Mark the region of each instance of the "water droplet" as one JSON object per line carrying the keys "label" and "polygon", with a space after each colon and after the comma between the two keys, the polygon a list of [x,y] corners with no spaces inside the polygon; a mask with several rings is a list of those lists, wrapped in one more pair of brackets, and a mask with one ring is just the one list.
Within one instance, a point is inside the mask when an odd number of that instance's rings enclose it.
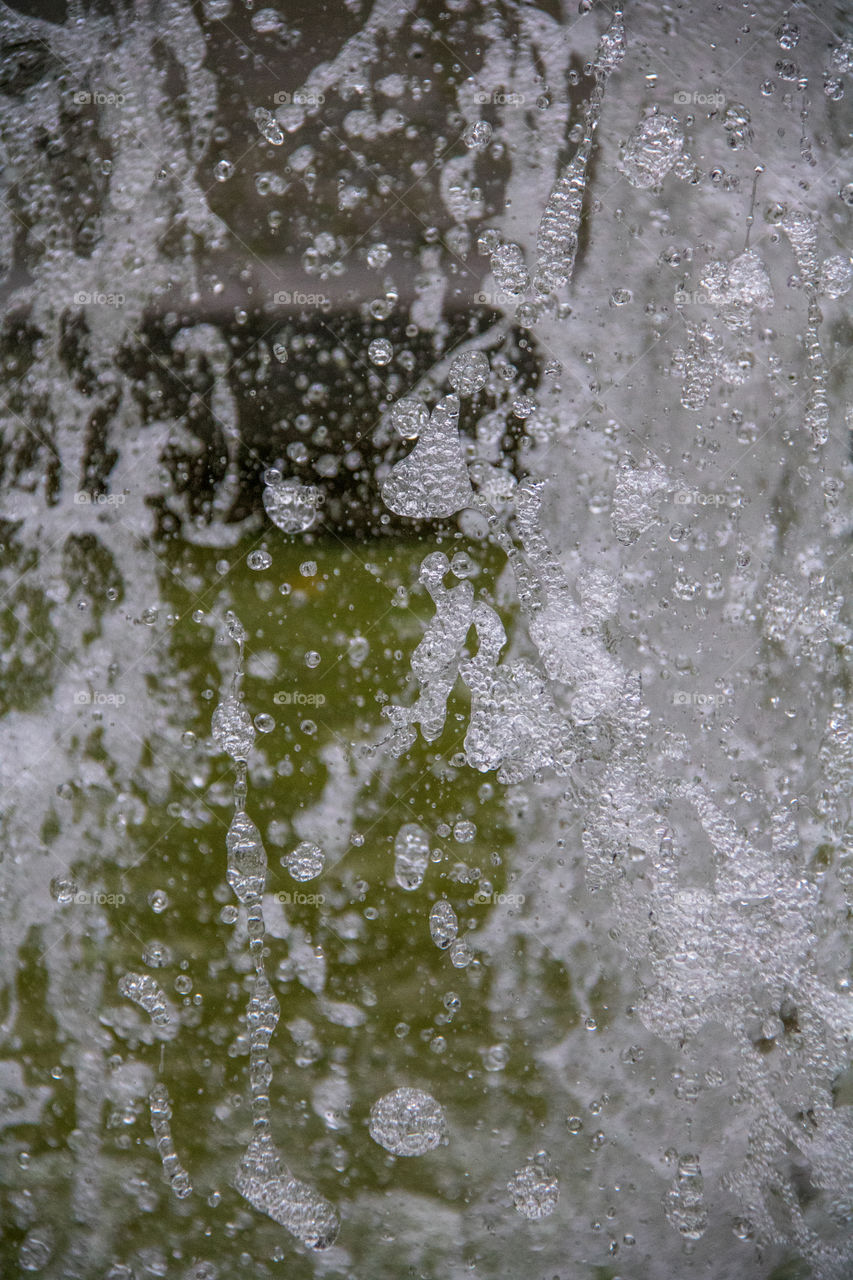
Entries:
{"label": "water droplet", "polygon": [[547,1165],[530,1159],[522,1168],[515,1172],[507,1184],[515,1209],[523,1216],[532,1220],[539,1220],[553,1213],[559,1200],[559,1182],[548,1171]]}
{"label": "water droplet", "polygon": [[395,839],[394,852],[394,873],[397,884],[406,891],[416,890],[422,884],[429,860],[430,843],[428,834],[419,824],[407,823],[400,828]]}
{"label": "water droplet", "polygon": [[377,366],[386,366],[391,360],[394,353],[392,343],[386,339],[375,339],[369,343],[368,352],[368,356],[372,363]]}
{"label": "water droplet", "polygon": [[469,125],[463,135],[463,140],[467,148],[479,150],[486,148],[491,140],[493,131],[491,126],[488,122],[480,120]]}
{"label": "water droplet", "polygon": [[443,1109],[430,1094],[416,1088],[400,1088],[380,1098],[370,1110],[369,1133],[376,1143],[395,1155],[409,1157],[422,1155],[435,1148],[446,1138],[447,1124]]}
{"label": "water droplet", "polygon": [[458,931],[458,922],[456,914],[451,905],[446,899],[439,899],[431,909],[429,919],[429,928],[432,939],[436,946],[443,950],[448,948],[455,941]]}
{"label": "water droplet", "polygon": [[315,878],[321,874],[325,865],[325,857],[321,847],[309,841],[302,841],[294,850],[281,860],[293,878],[301,882],[308,881]]}

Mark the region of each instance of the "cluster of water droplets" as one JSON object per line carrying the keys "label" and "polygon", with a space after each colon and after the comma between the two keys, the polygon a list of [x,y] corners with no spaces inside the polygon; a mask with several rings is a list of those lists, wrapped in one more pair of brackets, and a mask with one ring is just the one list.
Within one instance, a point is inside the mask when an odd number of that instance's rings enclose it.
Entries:
{"label": "cluster of water droplets", "polygon": [[[246,914],[250,955],[255,969],[247,1011],[252,1138],[234,1176],[234,1187],[255,1209],[268,1215],[310,1248],[323,1249],[332,1245],[339,1231],[339,1218],[332,1204],[285,1168],[272,1136],[270,1093],[272,1070],[269,1054],[271,1039],[280,1018],[280,1006],[265,972],[263,896],[267,877],[267,856],[257,827],[246,812],[246,761],[254,740],[252,721],[243,703],[241,689],[244,660],[245,631],[236,615],[229,611],[227,618],[228,631],[237,646],[238,658],[232,679],[213,715],[213,736],[217,744],[235,763],[234,812],[226,837],[227,881]],[[316,846],[299,847],[290,870],[300,880],[320,872]]]}

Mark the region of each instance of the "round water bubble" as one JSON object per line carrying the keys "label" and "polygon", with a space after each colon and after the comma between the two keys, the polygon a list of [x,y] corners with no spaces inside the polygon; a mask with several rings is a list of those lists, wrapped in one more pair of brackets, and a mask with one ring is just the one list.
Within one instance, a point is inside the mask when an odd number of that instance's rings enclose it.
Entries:
{"label": "round water bubble", "polygon": [[325,865],[325,857],[321,847],[309,841],[303,841],[285,858],[284,863],[291,876],[302,883],[315,878],[321,874]]}
{"label": "round water bubble", "polygon": [[61,905],[67,905],[73,902],[77,891],[77,885],[69,879],[59,878],[53,878],[50,883],[50,891],[53,898]]}
{"label": "round water bubble", "polygon": [[468,126],[463,135],[463,140],[467,148],[473,150],[481,150],[488,146],[493,134],[492,126],[488,122],[480,120]]}
{"label": "round water bubble", "polygon": [[369,266],[374,269],[380,269],[386,265],[391,257],[391,252],[387,244],[380,242],[371,246],[367,253],[367,261]]}
{"label": "round water bubble", "polygon": [[404,397],[395,403],[391,410],[391,421],[398,434],[404,439],[416,439],[421,433],[429,420],[429,413],[427,407],[419,400],[414,397]]}
{"label": "round water bubble", "polygon": [[483,352],[473,351],[458,355],[452,360],[448,376],[448,381],[451,387],[460,395],[472,395],[483,388],[486,384],[489,372],[489,365],[487,357]]}
{"label": "round water bubble", "polygon": [[260,571],[269,568],[272,562],[272,556],[265,550],[259,549],[249,553],[247,557],[247,564],[249,568],[256,571]]}
{"label": "round water bubble", "polygon": [[370,1110],[369,1131],[374,1141],[393,1154],[408,1157],[421,1155],[437,1147],[447,1135],[446,1119],[440,1104],[429,1094],[416,1088],[400,1088],[380,1098]]}
{"label": "round water bubble", "polygon": [[143,961],[148,967],[155,968],[164,967],[172,963],[173,956],[171,950],[163,943],[153,939],[145,947],[142,956]]}
{"label": "round water bubble", "polygon": [[550,1215],[556,1207],[559,1197],[559,1183],[548,1171],[546,1164],[531,1160],[515,1173],[506,1185],[512,1198],[515,1209],[523,1216],[531,1220],[538,1220]]}
{"label": "round water bubble", "polygon": [[281,480],[279,472],[268,471],[265,476],[266,484],[262,494],[264,507],[271,520],[286,534],[295,534],[307,531],[315,523],[322,494],[313,486],[306,486],[294,480]]}
{"label": "round water bubble", "polygon": [[457,940],[451,945],[449,953],[451,964],[457,969],[467,968],[473,959],[473,954],[467,943],[462,940]]}
{"label": "round water bubble", "polygon": [[423,882],[429,859],[430,846],[428,833],[416,823],[407,823],[400,828],[395,839],[394,851],[395,855],[394,871],[397,884],[406,891],[416,890]]}
{"label": "round water bubble", "polygon": [[445,950],[455,941],[458,931],[458,922],[456,914],[451,905],[446,899],[441,899],[432,906],[429,918],[429,927],[432,940],[439,949]]}
{"label": "round water bubble", "polygon": [[390,362],[393,356],[393,345],[386,339],[375,339],[369,343],[368,352],[368,356],[372,363],[377,366],[385,366]]}

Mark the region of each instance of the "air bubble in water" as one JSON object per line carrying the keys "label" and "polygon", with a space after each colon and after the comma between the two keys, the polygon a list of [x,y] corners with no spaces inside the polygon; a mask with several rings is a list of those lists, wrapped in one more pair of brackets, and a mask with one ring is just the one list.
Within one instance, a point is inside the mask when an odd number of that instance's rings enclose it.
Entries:
{"label": "air bubble in water", "polygon": [[254,119],[260,133],[267,142],[274,146],[281,146],[285,140],[285,134],[272,113],[263,108],[258,108],[254,113]]}
{"label": "air bubble in water", "polygon": [[680,123],[676,116],[665,114],[653,114],[640,122],[629,137],[622,162],[622,169],[629,183],[636,188],[649,188],[659,185],[681,155],[684,147],[684,137]]}
{"label": "air bubble in water", "polygon": [[226,838],[228,861],[226,879],[238,899],[247,905],[261,896],[265,885],[267,866],[266,854],[257,827],[244,811],[238,810],[233,816]]}
{"label": "air bubble in water", "polygon": [[490,267],[496,283],[500,291],[515,297],[522,294],[530,283],[530,278],[521,248],[515,243],[498,244],[490,256]]}
{"label": "air bubble in water", "polygon": [[451,387],[460,395],[465,396],[474,394],[485,386],[488,378],[489,370],[488,360],[484,353],[479,351],[472,351],[455,356],[451,363],[448,375],[448,381]]}
{"label": "air bubble in water", "polygon": [[464,552],[457,552],[452,557],[450,563],[450,571],[460,580],[469,578],[475,576],[477,570],[477,566],[468,554]]}
{"label": "air bubble in water", "polygon": [[795,48],[799,44],[800,35],[799,28],[795,24],[788,22],[783,22],[776,28],[776,39],[781,48],[788,50]]}
{"label": "air bubble in water", "polygon": [[369,343],[368,351],[368,355],[372,363],[377,366],[385,366],[390,362],[393,356],[393,347],[390,341],[386,339],[375,339]]}
{"label": "air bubble in water", "polygon": [[382,486],[382,499],[392,512],[409,517],[432,518],[449,517],[471,503],[473,496],[458,428],[459,402],[456,396],[446,396],[438,403],[421,431],[420,437],[412,452],[404,459],[396,464]]}
{"label": "air bubble in water", "polygon": [[235,760],[245,761],[250,753],[254,742],[255,732],[249,712],[235,695],[229,693],[218,705],[212,718],[212,732],[214,740],[218,746]]}
{"label": "air bubble in water", "polygon": [[472,822],[464,820],[456,823],[453,828],[453,839],[459,843],[466,844],[473,842],[476,836],[477,830],[476,825]]}
{"label": "air bubble in water", "polygon": [[398,885],[405,890],[410,891],[417,889],[422,884],[429,860],[430,847],[428,833],[416,823],[407,823],[400,828],[395,839],[394,852],[395,856],[394,869],[395,878]]}
{"label": "air bubble in water", "polygon": [[539,1220],[553,1213],[557,1205],[559,1197],[559,1184],[557,1179],[549,1172],[547,1158],[536,1160],[530,1160],[520,1169],[515,1172],[507,1184],[515,1209],[523,1216],[531,1220]]}
{"label": "air bubble in water", "polygon": [[439,949],[445,950],[455,941],[458,931],[458,922],[456,914],[451,905],[446,899],[440,899],[433,906],[430,912],[429,927],[432,940]]}
{"label": "air bubble in water", "polygon": [[286,534],[295,534],[307,531],[315,523],[322,494],[313,486],[304,485],[293,479],[281,480],[277,473],[266,472],[266,484],[262,494],[264,507],[271,520]]}
{"label": "air bubble in water", "polygon": [[429,419],[429,412],[423,402],[413,397],[404,397],[395,403],[391,410],[391,421],[399,436],[405,439],[417,439]]}
{"label": "air bubble in water", "polygon": [[463,940],[458,940],[452,943],[449,952],[449,956],[452,966],[459,969],[467,968],[473,960],[473,954],[467,943]]}
{"label": "air bubble in water", "polygon": [[705,1231],[709,1220],[704,1201],[703,1179],[698,1157],[691,1154],[679,1157],[676,1174],[665,1198],[666,1217],[672,1227],[688,1240],[699,1240]]}
{"label": "air bubble in water", "polygon": [[463,141],[468,149],[485,149],[491,140],[493,131],[491,126],[488,122],[480,120],[468,126],[463,135]]}
{"label": "air bubble in water", "polygon": [[315,878],[321,874],[325,865],[325,857],[321,847],[309,841],[302,841],[283,861],[292,877],[301,882],[308,881]]}
{"label": "air bubble in water", "polygon": [[821,264],[819,280],[819,289],[822,294],[832,299],[836,299],[849,292],[853,283],[853,263],[850,258],[841,255],[837,255],[826,259]]}
{"label": "air bubble in water", "polygon": [[430,1094],[416,1088],[400,1088],[380,1098],[370,1110],[369,1131],[374,1141],[393,1154],[408,1157],[422,1155],[435,1148],[446,1138],[447,1126],[445,1115],[440,1105]]}
{"label": "air bubble in water", "polygon": [[53,1234],[49,1226],[35,1226],[28,1232],[21,1244],[18,1255],[18,1262],[22,1271],[32,1273],[43,1270],[53,1255]]}
{"label": "air bubble in water", "polygon": [[163,1026],[170,1022],[169,1006],[161,988],[150,976],[133,973],[126,973],[119,979],[118,988],[120,994],[138,1005],[149,1014],[156,1025]]}
{"label": "air bubble in water", "polygon": [[143,962],[150,968],[164,967],[172,963],[173,958],[171,950],[161,942],[153,940],[146,945],[142,954]]}
{"label": "air bubble in water", "polygon": [[61,878],[53,878],[50,883],[50,891],[53,898],[61,905],[68,905],[73,902],[77,891],[77,885],[72,880]]}
{"label": "air bubble in water", "polygon": [[369,266],[374,269],[380,269],[388,263],[391,257],[391,252],[387,244],[380,242],[371,246],[367,253],[367,261]]}
{"label": "air bubble in water", "polygon": [[247,564],[250,569],[257,571],[264,570],[270,567],[272,563],[272,556],[265,550],[259,549],[249,553],[247,557]]}
{"label": "air bubble in water", "polygon": [[151,908],[155,913],[159,914],[165,911],[169,905],[169,899],[167,894],[162,890],[154,890],[148,896],[148,902]]}

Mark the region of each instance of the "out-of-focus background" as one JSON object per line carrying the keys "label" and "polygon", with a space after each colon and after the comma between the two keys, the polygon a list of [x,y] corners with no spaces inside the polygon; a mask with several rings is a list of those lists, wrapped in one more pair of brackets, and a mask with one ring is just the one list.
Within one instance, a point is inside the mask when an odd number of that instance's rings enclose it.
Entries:
{"label": "out-of-focus background", "polygon": [[[0,712],[0,1254],[4,1276],[87,1277],[505,1277],[523,1272],[548,1280],[843,1280],[853,1269],[851,999],[850,436],[853,29],[850,4],[491,3],[253,4],[239,0],[44,3],[0,10],[0,473]],[[243,627],[242,707],[254,723],[245,804],[266,845],[264,967],[280,1008],[265,1067],[252,1052],[250,927],[227,879],[226,837],[242,772],[210,727],[236,673]],[[341,1230],[329,1249],[312,1249],[233,1184],[253,1130],[249,1078],[269,1084],[271,1134],[288,1168],[334,1206]],[[408,1158],[377,1139],[370,1109],[402,1087],[426,1092],[444,1117],[431,1148]],[[159,1084],[171,1098],[167,1136],[149,1100]]]}

